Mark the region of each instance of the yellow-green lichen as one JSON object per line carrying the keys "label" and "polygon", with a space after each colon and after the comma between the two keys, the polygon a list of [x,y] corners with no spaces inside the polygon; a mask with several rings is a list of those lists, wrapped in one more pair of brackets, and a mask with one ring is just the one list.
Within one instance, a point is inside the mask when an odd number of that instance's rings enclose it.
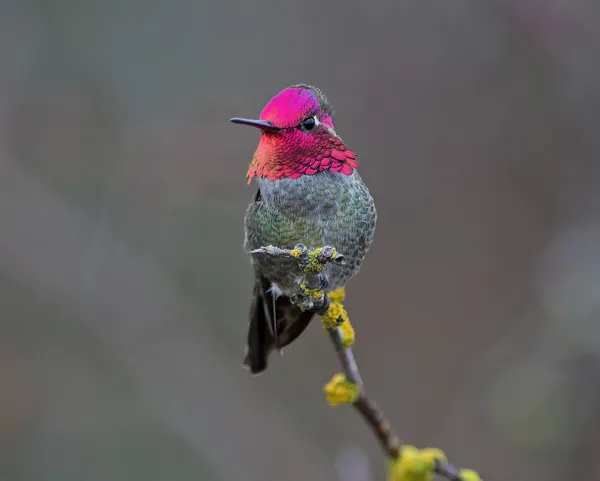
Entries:
{"label": "yellow-green lichen", "polygon": [[[308,257],[308,261],[304,269],[305,273],[319,273],[323,271],[326,265],[318,261],[318,257],[322,252],[324,248],[320,247],[311,252]],[[332,254],[330,258],[331,260],[337,256],[337,249],[333,248]]]}
{"label": "yellow-green lichen", "polygon": [[480,476],[476,471],[469,469],[461,469],[459,473],[460,477],[462,481],[482,481]]}
{"label": "yellow-green lichen", "polygon": [[388,481],[430,481],[433,479],[436,462],[446,463],[447,459],[443,451],[435,448],[427,448],[420,450],[412,445],[403,445],[398,457],[389,461],[388,468]]}
{"label": "yellow-green lichen", "polygon": [[354,329],[349,320],[347,314],[344,320],[339,327],[342,337],[342,344],[344,348],[350,348],[354,344],[355,340],[355,333]]}
{"label": "yellow-green lichen", "polygon": [[357,385],[347,380],[343,374],[339,373],[332,377],[329,383],[325,385],[324,389],[328,403],[334,408],[343,404],[350,404],[355,402],[359,395],[359,389]]}
{"label": "yellow-green lichen", "polygon": [[345,297],[345,288],[343,287],[336,290],[329,292],[328,297],[329,297],[331,301],[340,303],[344,301]]}
{"label": "yellow-green lichen", "polygon": [[338,302],[331,302],[327,311],[321,318],[322,323],[324,328],[328,330],[334,329],[341,325],[345,323],[349,323],[348,315],[342,304]]}
{"label": "yellow-green lichen", "polygon": [[295,258],[299,258],[301,256],[302,252],[302,251],[298,249],[294,249],[290,251],[290,255]]}
{"label": "yellow-green lichen", "polygon": [[323,296],[323,290],[317,289],[312,289],[308,288],[305,284],[301,284],[301,289],[304,294],[311,297],[313,299],[321,299]]}
{"label": "yellow-green lichen", "polygon": [[344,287],[328,293],[330,304],[327,312],[320,317],[325,330],[331,330],[339,327],[342,335],[342,343],[343,347],[348,348],[354,344],[355,338],[355,331],[351,324],[347,313],[341,301],[343,301],[345,297],[345,291]]}

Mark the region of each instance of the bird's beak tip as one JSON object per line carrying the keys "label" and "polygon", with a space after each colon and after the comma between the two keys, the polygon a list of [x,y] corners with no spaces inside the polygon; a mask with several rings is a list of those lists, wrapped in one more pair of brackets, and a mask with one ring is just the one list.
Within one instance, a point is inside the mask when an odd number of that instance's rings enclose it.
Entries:
{"label": "bird's beak tip", "polygon": [[250,119],[234,117],[230,119],[230,122],[238,124],[247,125],[255,127],[267,132],[278,132],[280,129],[272,125],[270,121],[254,119]]}

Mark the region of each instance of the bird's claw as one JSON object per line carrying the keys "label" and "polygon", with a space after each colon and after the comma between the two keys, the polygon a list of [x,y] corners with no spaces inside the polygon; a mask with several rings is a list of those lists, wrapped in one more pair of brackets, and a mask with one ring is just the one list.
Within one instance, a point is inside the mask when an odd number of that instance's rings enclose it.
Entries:
{"label": "bird's claw", "polygon": [[328,263],[339,265],[345,264],[345,257],[337,251],[336,247],[328,246],[320,247],[310,251],[304,244],[299,243],[292,249],[284,249],[271,245],[250,251],[251,255],[267,255],[277,257],[294,258],[300,270],[304,274],[297,294],[291,296],[290,300],[304,310],[309,310],[321,315],[327,312],[329,305],[329,298],[323,294],[329,283],[326,275],[323,271]]}
{"label": "bird's claw", "polygon": [[299,243],[292,249],[284,249],[271,245],[266,246],[250,251],[251,256],[257,254],[274,256],[276,257],[281,256],[289,258],[294,258],[297,262],[299,267],[306,273],[317,273],[322,271],[327,263],[332,263],[340,265],[345,264],[345,256],[339,253],[335,247],[325,246],[317,248],[311,251],[303,244]]}
{"label": "bird's claw", "polygon": [[312,291],[304,286],[301,286],[301,291],[291,297],[291,301],[300,308],[305,311],[311,311],[319,315],[322,315],[327,312],[330,302],[328,297],[321,291]]}
{"label": "bird's claw", "polygon": [[345,257],[337,251],[336,247],[326,246],[317,248],[309,252],[307,248],[302,244],[298,244],[291,252],[293,257],[297,259],[299,267],[307,274],[313,273],[318,273],[322,272],[327,264],[330,263],[341,265],[345,263]]}

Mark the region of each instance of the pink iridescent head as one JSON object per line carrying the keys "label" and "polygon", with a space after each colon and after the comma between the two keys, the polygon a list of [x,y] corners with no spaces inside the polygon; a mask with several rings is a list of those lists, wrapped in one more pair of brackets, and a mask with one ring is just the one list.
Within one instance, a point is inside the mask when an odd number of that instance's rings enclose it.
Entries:
{"label": "pink iridescent head", "polygon": [[262,111],[259,120],[236,118],[231,119],[232,122],[261,128],[261,139],[248,170],[248,184],[255,177],[267,178],[274,181],[285,177],[296,178],[306,175],[313,175],[326,170],[350,175],[357,166],[355,154],[349,150],[335,132],[333,120],[333,110],[324,95],[318,88],[306,85],[296,85],[285,89],[272,98]]}

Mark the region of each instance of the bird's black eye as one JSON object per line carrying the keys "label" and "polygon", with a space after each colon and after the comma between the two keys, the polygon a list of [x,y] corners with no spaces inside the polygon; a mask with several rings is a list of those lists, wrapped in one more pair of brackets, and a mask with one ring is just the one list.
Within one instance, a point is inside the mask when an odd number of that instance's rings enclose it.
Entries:
{"label": "bird's black eye", "polygon": [[316,121],[315,117],[308,117],[301,122],[301,126],[306,130],[309,131],[313,129],[316,125]]}

